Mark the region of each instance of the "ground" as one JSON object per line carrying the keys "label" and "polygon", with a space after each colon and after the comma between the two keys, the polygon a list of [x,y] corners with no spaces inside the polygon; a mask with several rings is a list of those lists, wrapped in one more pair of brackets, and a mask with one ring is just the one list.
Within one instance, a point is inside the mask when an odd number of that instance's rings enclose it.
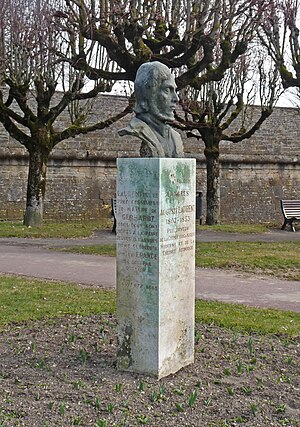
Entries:
{"label": "ground", "polygon": [[116,370],[115,317],[108,315],[88,317],[70,316],[58,319],[28,323],[20,326],[10,326],[0,333],[0,427],[70,427],[75,425],[88,427],[133,426],[143,425],[164,427],[193,426],[201,427],[236,426],[259,427],[286,426],[291,427],[300,426],[300,340],[274,336],[244,335],[212,325],[197,324],[195,336],[195,363],[159,381],[151,377]]}

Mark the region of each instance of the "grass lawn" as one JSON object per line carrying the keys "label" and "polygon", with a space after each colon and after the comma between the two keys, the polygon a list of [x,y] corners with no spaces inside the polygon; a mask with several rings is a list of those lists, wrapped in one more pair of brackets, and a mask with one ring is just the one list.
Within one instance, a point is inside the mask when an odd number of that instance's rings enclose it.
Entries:
{"label": "grass lawn", "polygon": [[80,238],[92,236],[94,229],[111,229],[111,220],[107,218],[103,218],[96,221],[73,221],[61,223],[46,223],[39,227],[25,227],[21,221],[11,222],[6,221],[0,222],[0,238],[14,237],[25,238]]}
{"label": "grass lawn", "polygon": [[[31,320],[60,317],[77,314],[83,316],[105,313],[115,313],[115,292],[92,288],[82,287],[72,284],[24,278],[12,276],[0,276],[0,328],[11,323],[17,324]],[[292,336],[299,335],[300,327],[300,314],[269,309],[257,309],[240,305],[205,301],[196,301],[196,321],[220,326],[242,332],[248,332],[284,334]]]}
{"label": "grass lawn", "polygon": [[0,327],[12,323],[18,323],[30,320],[37,320],[46,318],[61,317],[65,315],[75,314],[79,314],[83,316],[92,314],[111,313],[115,312],[115,301],[114,294],[110,291],[87,288],[83,288],[77,285],[67,284],[56,282],[24,278],[13,276],[0,276]]}
{"label": "grass lawn", "polygon": [[[108,218],[105,218],[94,221],[75,221],[56,223],[49,223],[45,222],[44,226],[32,228],[30,227],[25,227],[21,221],[16,221],[12,222],[8,221],[0,221],[0,237],[20,237],[25,238],[29,237],[36,238],[73,238],[90,237],[95,229],[112,229],[112,219]],[[223,224],[225,225],[209,226],[197,226],[202,230],[208,230],[221,231],[230,233],[235,232],[248,234],[249,233],[263,233],[269,230],[268,226],[251,224]]]}
{"label": "grass lawn", "polygon": [[272,242],[218,242],[196,243],[196,266],[203,267],[230,269],[234,269],[252,273],[262,273],[292,280],[300,280],[300,241]]}

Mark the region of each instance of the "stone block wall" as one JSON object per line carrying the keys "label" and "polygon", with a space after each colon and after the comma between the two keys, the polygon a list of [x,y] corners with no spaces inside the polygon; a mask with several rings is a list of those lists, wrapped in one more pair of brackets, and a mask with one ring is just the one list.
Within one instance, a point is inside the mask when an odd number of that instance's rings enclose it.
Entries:
{"label": "stone block wall", "polygon": [[[300,116],[296,110],[291,108],[276,108],[274,112],[253,137],[238,144],[221,142],[221,214],[223,222],[269,222],[281,224],[280,198],[300,198],[300,146],[298,137],[300,133]],[[99,217],[102,206],[109,203],[115,192],[116,157],[139,157],[139,139],[118,136],[117,131],[128,123],[130,116],[128,116],[106,129],[69,139],[60,143],[54,150],[49,163],[45,207],[45,218],[63,220],[95,218]],[[18,143],[8,136],[4,129],[0,126],[0,220],[9,219],[21,219],[25,207],[28,163],[26,150]],[[203,192],[203,204],[205,208],[206,175],[203,143],[195,138],[184,138],[185,156],[197,158],[197,189]],[[105,95],[99,97],[95,102],[90,117],[91,122],[96,118],[103,119],[124,109],[127,104],[127,99],[117,96]],[[66,114],[61,117],[59,125],[63,126],[69,121]],[[254,107],[254,114],[258,113]]]}

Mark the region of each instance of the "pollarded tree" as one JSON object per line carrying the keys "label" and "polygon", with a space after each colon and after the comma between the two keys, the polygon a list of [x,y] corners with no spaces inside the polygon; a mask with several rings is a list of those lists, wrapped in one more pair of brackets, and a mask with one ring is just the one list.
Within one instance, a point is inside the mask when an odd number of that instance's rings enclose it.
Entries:
{"label": "pollarded tree", "polygon": [[[62,28],[71,35],[78,32],[85,39],[102,47],[110,60],[118,64],[121,70],[117,72],[109,72],[105,69],[94,66],[89,60],[85,49],[81,45],[78,50],[73,49],[71,57],[64,57],[77,69],[83,70],[90,79],[104,78],[108,79],[134,81],[137,70],[142,63],[150,61],[159,61],[176,71],[178,88],[199,85],[207,82],[220,80],[228,68],[247,50],[247,46],[254,34],[261,11],[254,0],[109,0],[66,0],[66,12],[60,14]],[[214,53],[215,48],[219,49],[220,62],[216,63]]]}
{"label": "pollarded tree", "polygon": [[[243,89],[241,86],[240,65],[255,36],[263,6],[255,0],[154,0],[148,1],[126,0],[66,0],[67,7],[66,12],[62,17],[65,31],[78,31],[83,38],[101,46],[111,60],[118,64],[121,70],[117,73],[110,73],[90,63],[83,48],[73,51],[71,57],[64,57],[75,69],[83,70],[90,79],[103,78],[134,81],[137,69],[143,63],[149,61],[160,61],[172,69],[176,75],[176,81],[179,89],[190,88],[184,92],[189,98],[194,90],[202,100],[203,110],[199,103],[190,126],[186,122],[182,129],[198,129],[206,145],[205,152],[207,163],[207,204],[208,210],[207,223],[212,224],[218,222],[220,206],[219,191],[219,143],[221,139],[229,139],[225,130],[244,109]],[[235,141],[251,136],[272,110],[270,106],[264,109],[257,123],[245,132],[235,136]],[[188,100],[184,104],[187,112],[192,105]],[[211,110],[206,112],[207,104]]]}
{"label": "pollarded tree", "polygon": [[[253,53],[249,53],[240,57],[230,69],[226,71],[222,79],[217,82],[210,82],[203,85],[197,90],[188,88],[181,95],[181,103],[184,114],[176,116],[178,122],[177,127],[187,132],[188,136],[196,137],[204,142],[204,153],[206,160],[207,182],[207,201],[206,224],[211,225],[220,223],[220,141],[237,143],[249,138],[259,129],[261,125],[270,115],[281,92],[277,71],[270,68],[265,70],[262,59],[257,59]],[[254,116],[253,104],[260,102],[260,112]]]}
{"label": "pollarded tree", "polygon": [[275,62],[281,76],[283,86],[285,89],[293,87],[300,89],[300,47],[299,24],[300,5],[298,0],[257,0],[258,4],[263,1],[264,5],[263,12],[261,15],[261,25],[259,33],[260,39],[267,49],[270,55]]}
{"label": "pollarded tree", "polygon": [[[84,41],[79,37],[70,38],[68,34],[63,34],[57,25],[57,10],[62,10],[62,0],[0,0],[0,120],[9,134],[27,149],[29,156],[29,166],[26,207],[24,218],[24,224],[33,226],[40,225],[43,219],[43,205],[45,193],[48,160],[52,150],[60,141],[78,134],[104,128],[130,111],[130,107],[124,111],[100,123],[86,124],[87,115],[86,102],[95,96],[98,92],[110,90],[113,84],[97,78],[94,85],[89,91],[83,92],[85,81],[83,72],[72,69],[65,63],[58,60],[57,52],[66,52],[71,49],[77,44],[84,45]],[[69,125],[62,130],[57,123],[61,114],[69,109],[71,112]],[[103,63],[103,68],[108,67],[107,58],[103,58],[98,50],[98,56],[97,60]],[[89,46],[89,55],[94,53],[93,46]],[[56,92],[59,87],[62,92],[58,98]]]}
{"label": "pollarded tree", "polygon": [[[245,67],[241,68],[245,57],[252,48],[260,17],[264,9],[264,1],[250,0],[123,0],[67,0],[67,12],[62,21],[66,21],[64,29],[68,32],[68,23],[80,33],[82,37],[101,46],[111,60],[117,63],[122,70],[117,73],[109,73],[92,65],[88,60],[85,49],[74,51],[72,57],[66,58],[76,69],[83,70],[90,79],[99,78],[134,80],[138,67],[143,63],[149,61],[159,61],[167,65],[175,72],[178,88],[182,91],[187,88],[183,105],[192,120],[180,127],[186,130],[197,129],[205,144],[205,152],[207,163],[207,224],[219,223],[220,200],[219,195],[219,144],[222,139],[236,142],[252,135],[271,113],[275,94],[271,93],[269,100],[262,110],[260,117],[254,125],[245,129],[241,126],[238,134],[229,136],[226,130],[238,116],[245,114],[244,93],[246,80]],[[191,102],[200,98],[201,102]]]}

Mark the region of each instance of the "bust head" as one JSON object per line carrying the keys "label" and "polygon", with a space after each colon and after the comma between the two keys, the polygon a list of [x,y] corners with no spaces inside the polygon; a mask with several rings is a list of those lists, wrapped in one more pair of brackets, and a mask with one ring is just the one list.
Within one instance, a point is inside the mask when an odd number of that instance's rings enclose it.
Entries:
{"label": "bust head", "polygon": [[159,62],[156,61],[143,64],[138,69],[134,85],[136,102],[135,111],[137,116],[140,114],[147,115],[151,118],[163,122],[170,120],[174,120],[174,111],[178,98],[176,91],[176,85],[174,77],[167,66]]}

